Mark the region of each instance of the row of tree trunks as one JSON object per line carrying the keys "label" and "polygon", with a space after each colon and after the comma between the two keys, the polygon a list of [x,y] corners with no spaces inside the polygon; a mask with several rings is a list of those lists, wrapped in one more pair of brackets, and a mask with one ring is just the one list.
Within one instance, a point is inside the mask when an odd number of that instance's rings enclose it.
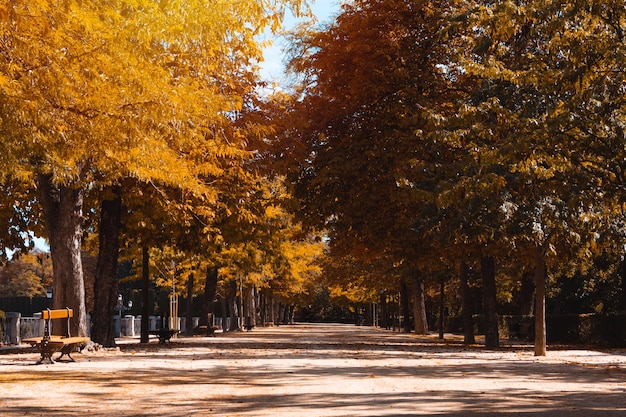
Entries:
{"label": "row of tree trunks", "polygon": [[[73,188],[53,184],[51,175],[38,176],[39,193],[45,217],[54,268],[54,308],[70,307],[74,310],[75,318],[72,322],[72,335],[87,335],[86,320],[85,295],[81,256],[83,191],[79,188]],[[122,209],[121,197],[113,188],[113,198],[102,200],[99,236],[99,251],[96,272],[92,340],[105,346],[115,346],[112,322],[117,298],[117,268]],[[293,314],[293,308],[275,303],[274,297],[270,298],[271,308],[259,308],[258,294],[254,288],[247,289],[243,300],[237,297],[238,280],[231,280],[227,306],[231,316],[229,331],[241,330],[239,319],[242,311],[247,312],[244,324],[254,326],[259,322],[291,322]],[[486,323],[486,348],[499,348],[499,338],[496,305],[495,263],[493,256],[481,257],[481,268],[483,284],[483,306]],[[542,246],[537,245],[535,252],[534,302],[535,322],[535,355],[543,357],[546,353],[545,304],[545,279],[546,273],[545,254]],[[423,282],[416,273],[413,280],[413,299],[414,331],[421,334],[428,332],[424,303]],[[474,343],[473,326],[471,322],[471,305],[468,283],[468,266],[462,262],[460,269],[465,335],[465,343]],[[147,248],[143,248],[142,283],[144,289],[141,341],[145,343],[148,339],[147,334],[149,311],[148,287],[149,279]],[[207,315],[212,313],[218,274],[217,268],[208,268],[203,305],[202,324],[206,323]],[[400,288],[402,313],[406,319],[403,328],[405,332],[410,332],[409,309],[409,289],[406,281],[402,281]],[[382,326],[389,326],[386,322],[388,309],[385,300],[381,298]],[[188,298],[193,298],[193,278],[190,278]],[[531,314],[533,309],[532,302],[520,306]],[[625,282],[626,260],[623,260],[621,274]],[[188,320],[191,311],[187,311]]]}
{"label": "row of tree trunks", "polygon": [[[413,331],[417,334],[428,334],[428,325],[426,313],[425,302],[424,282],[419,273],[415,272],[412,277],[410,287],[405,280],[400,282],[400,292],[399,296],[400,303],[401,315],[405,318],[402,323],[402,330],[406,333]],[[397,319],[396,314],[397,309],[396,302],[396,295],[391,295],[394,301],[390,304],[388,301],[389,294],[385,292],[380,292],[379,309],[378,311],[380,319],[378,323],[379,327],[387,329],[395,328]],[[413,309],[413,327],[411,324],[411,305]]]}
{"label": "row of tree trunks", "polygon": [[[542,246],[536,245],[535,252],[534,285],[528,279],[527,273],[522,278],[522,301],[520,308],[523,314],[532,314],[534,305],[535,321],[535,356],[545,356],[547,343],[545,320],[545,291],[546,273],[545,252]],[[495,261],[493,257],[481,257],[481,270],[483,285],[483,305],[486,329],[485,340],[485,346],[490,349],[499,348],[499,337],[496,292],[495,269]],[[465,344],[474,344],[475,340],[473,332],[472,305],[468,282],[469,278],[469,268],[465,262],[461,262],[459,271],[460,279],[460,286],[463,306],[464,340]],[[532,294],[534,294],[534,303],[525,301],[533,299]]]}

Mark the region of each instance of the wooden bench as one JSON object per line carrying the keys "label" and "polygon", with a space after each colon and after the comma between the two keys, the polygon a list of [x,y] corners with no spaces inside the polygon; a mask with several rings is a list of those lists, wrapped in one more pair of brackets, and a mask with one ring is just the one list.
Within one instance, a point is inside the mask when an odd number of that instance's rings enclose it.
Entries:
{"label": "wooden bench", "polygon": [[214,326],[198,326],[193,329],[193,332],[194,336],[201,336],[216,337],[216,331],[220,330],[221,328],[220,326],[216,326],[212,325]]}
{"label": "wooden bench", "polygon": [[174,335],[178,333],[178,331],[176,330],[164,329],[157,329],[159,330],[155,330],[149,331],[149,334],[155,335],[159,338],[159,342],[161,343],[165,343],[166,341],[170,341],[170,340]]}
{"label": "wooden bench", "polygon": [[[61,352],[61,355],[56,359],[59,360],[64,356],[68,357],[69,361],[75,362],[71,355],[76,349],[90,341],[89,337],[71,337],[70,328],[70,320],[73,316],[73,310],[69,308],[54,310],[49,309],[41,311],[41,319],[45,320],[44,325],[44,336],[24,339],[23,342],[39,349],[41,356],[37,363],[40,364],[44,362],[55,363],[55,360],[52,359],[52,355],[57,352]],[[66,330],[64,335],[52,335],[52,319],[66,319]]]}

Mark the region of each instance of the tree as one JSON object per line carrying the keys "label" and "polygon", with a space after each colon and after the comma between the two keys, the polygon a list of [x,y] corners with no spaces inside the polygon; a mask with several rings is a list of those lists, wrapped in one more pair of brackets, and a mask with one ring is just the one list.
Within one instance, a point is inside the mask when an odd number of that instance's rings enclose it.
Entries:
{"label": "tree", "polygon": [[52,265],[50,259],[49,254],[38,250],[16,256],[4,267],[2,267],[0,275],[0,297],[15,297],[13,296],[39,297],[46,296],[47,289],[51,289],[52,281]]}
{"label": "tree", "polygon": [[196,168],[190,155],[200,148],[215,157],[229,153],[227,142],[214,127],[239,108],[241,99],[227,87],[233,76],[245,77],[251,62],[260,56],[259,46],[254,37],[265,26],[278,24],[283,6],[289,4],[298,11],[301,1],[252,2],[245,1],[223,7],[208,7],[201,1],[186,2],[183,8],[178,2],[85,2],[42,0],[35,2],[13,2],[0,6],[0,77],[2,149],[2,179],[15,178],[28,184],[37,183],[55,268],[55,306],[74,308],[77,318],[73,334],[86,335],[86,324],[80,254],[84,193],[89,190],[116,184],[127,177],[185,188],[200,195],[207,194],[205,185],[196,179]]}
{"label": "tree", "polygon": [[[291,68],[301,76],[301,84],[288,108],[292,114],[292,127],[283,130],[279,148],[296,160],[287,176],[300,203],[297,208],[308,224],[328,231],[332,255],[341,257],[348,256],[370,263],[383,258],[388,263],[387,270],[398,264],[405,273],[420,277],[414,271],[432,266],[431,259],[436,257],[424,235],[416,232],[415,224],[421,222],[420,214],[424,206],[424,195],[410,178],[417,161],[427,161],[434,165],[447,157],[445,149],[434,147],[426,138],[432,124],[430,117],[450,111],[449,101],[463,97],[463,75],[452,68],[446,73],[446,42],[435,35],[444,24],[446,7],[454,7],[454,2],[439,3],[426,1],[412,2],[390,0],[386,1],[357,1],[343,6],[343,11],[335,23],[319,31],[305,31],[294,36]],[[401,284],[386,277],[392,287]]]}
{"label": "tree", "polygon": [[620,92],[623,84],[623,35],[622,30],[623,6],[613,2],[580,2],[557,4],[541,1],[532,1],[523,5],[507,2],[489,4],[477,2],[475,19],[466,23],[473,33],[465,38],[471,43],[463,49],[468,53],[462,64],[467,71],[482,79],[481,87],[465,107],[473,114],[471,136],[480,152],[491,156],[505,168],[508,194],[504,206],[508,225],[507,234],[516,247],[528,245],[533,249],[537,290],[536,329],[536,355],[545,355],[544,299],[546,255],[558,252],[560,259],[576,256],[579,248],[592,243],[597,232],[590,229],[591,220],[599,215],[604,219],[604,231],[613,228],[623,209],[623,193],[615,192],[623,187],[623,96]]}

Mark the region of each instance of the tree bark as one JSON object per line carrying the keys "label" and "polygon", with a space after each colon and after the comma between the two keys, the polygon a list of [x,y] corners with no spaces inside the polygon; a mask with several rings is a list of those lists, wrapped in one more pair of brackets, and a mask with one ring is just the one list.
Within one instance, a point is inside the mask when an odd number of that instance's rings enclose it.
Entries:
{"label": "tree bark", "polygon": [[264,327],[267,325],[267,307],[266,292],[261,290],[259,292],[259,305],[260,309],[259,313],[260,325]]}
{"label": "tree bark", "polygon": [[227,325],[227,318],[229,315],[229,307],[227,304],[227,297],[221,297],[222,317],[222,331],[225,332],[229,331],[229,329]]}
{"label": "tree bark", "polygon": [[621,269],[621,280],[622,302],[622,308],[619,309],[622,311],[626,311],[626,255],[624,255],[622,260]]}
{"label": "tree bark", "polygon": [[380,295],[380,327],[388,330],[389,328],[389,318],[387,302],[387,297],[385,292],[381,292]]}
{"label": "tree bark", "polygon": [[426,313],[424,284],[423,280],[419,274],[419,272],[415,272],[413,276],[413,296],[414,302],[413,306],[414,310],[414,330],[416,334],[426,335],[429,331]]}
{"label": "tree bark", "polygon": [[545,256],[543,248],[540,244],[535,247],[535,286],[536,290],[535,311],[535,335],[534,350],[535,356],[546,356],[547,352],[546,321],[545,323],[546,306],[545,291],[546,271]]}
{"label": "tree bark", "polygon": [[256,286],[249,286],[243,289],[243,300],[244,306],[243,311],[246,317],[243,317],[244,325],[249,326],[256,327],[258,323],[257,311],[257,307]]}
{"label": "tree bark", "polygon": [[149,343],[149,327],[150,305],[150,297],[149,288],[150,284],[149,271],[149,248],[145,245],[142,249],[142,309],[141,330],[140,343]]}
{"label": "tree bark", "polygon": [[439,329],[439,339],[444,339],[445,317],[445,280],[442,275],[440,278],[440,294]]}
{"label": "tree bark", "polygon": [[187,284],[187,301],[186,310],[185,335],[189,337],[193,336],[193,295],[194,281],[194,276],[193,272],[189,274]]}
{"label": "tree bark", "polygon": [[520,309],[519,313],[522,315],[532,316],[534,312],[535,286],[533,272],[526,272],[522,275],[521,286],[519,294],[519,301]]}
{"label": "tree bark", "polygon": [[264,326],[272,326],[274,325],[273,302],[272,304],[273,294],[271,290],[263,290],[263,303],[264,307],[263,309],[265,317],[263,322]]}
{"label": "tree bark", "polygon": [[229,331],[238,331],[242,329],[240,329],[238,320],[239,314],[237,291],[238,283],[236,279],[232,279],[230,282],[229,303],[230,319],[230,324]]}
{"label": "tree bark", "polygon": [[493,257],[490,256],[481,258],[481,269],[483,284],[483,307],[486,327],[485,342],[485,348],[494,349],[499,347],[499,339],[498,320],[496,307],[497,301],[495,274],[495,261]]}
{"label": "tree bark", "polygon": [[92,330],[91,339],[105,347],[112,347],[116,346],[113,324],[118,293],[117,277],[119,244],[119,235],[121,226],[122,206],[121,197],[118,190],[113,190],[116,196],[112,199],[101,201],[101,215],[99,229],[99,247],[94,286],[94,308],[92,318]]}
{"label": "tree bark", "polygon": [[216,293],[219,274],[219,268],[215,267],[209,267],[206,271],[205,285],[202,306],[202,313],[199,324],[202,326],[210,326],[213,324],[208,321],[209,314],[214,315],[214,301]]}
{"label": "tree bark", "polygon": [[473,302],[471,292],[469,286],[469,268],[466,262],[462,261],[460,264],[459,272],[460,280],[460,287],[462,302],[463,329],[464,333],[464,344],[468,345],[475,344],[474,326],[473,319]]}
{"label": "tree bark", "polygon": [[412,328],[410,320],[410,313],[409,302],[408,287],[406,281],[403,279],[400,286],[400,292],[402,309],[403,321],[403,333],[410,333]]}
{"label": "tree bark", "polygon": [[51,256],[53,264],[53,308],[60,308],[68,307],[73,309],[74,313],[70,329],[72,336],[88,336],[86,317],[85,293],[81,255],[83,211],[83,189],[53,184],[51,174],[39,174],[38,180],[39,195],[49,240]]}

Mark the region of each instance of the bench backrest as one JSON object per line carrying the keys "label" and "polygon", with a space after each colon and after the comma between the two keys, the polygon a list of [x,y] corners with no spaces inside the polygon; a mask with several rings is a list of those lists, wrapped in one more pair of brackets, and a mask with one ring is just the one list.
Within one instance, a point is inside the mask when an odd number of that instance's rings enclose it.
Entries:
{"label": "bench backrest", "polygon": [[48,339],[51,337],[52,329],[52,325],[51,320],[56,319],[66,319],[66,330],[64,336],[71,337],[70,330],[70,318],[73,317],[73,311],[70,307],[63,309],[52,310],[50,309],[42,310],[41,317],[45,321],[44,330],[44,338]]}
{"label": "bench backrest", "polygon": [[73,317],[73,309],[67,308],[66,309],[50,310],[51,309],[43,310],[42,313],[42,319],[52,319],[69,318]]}

